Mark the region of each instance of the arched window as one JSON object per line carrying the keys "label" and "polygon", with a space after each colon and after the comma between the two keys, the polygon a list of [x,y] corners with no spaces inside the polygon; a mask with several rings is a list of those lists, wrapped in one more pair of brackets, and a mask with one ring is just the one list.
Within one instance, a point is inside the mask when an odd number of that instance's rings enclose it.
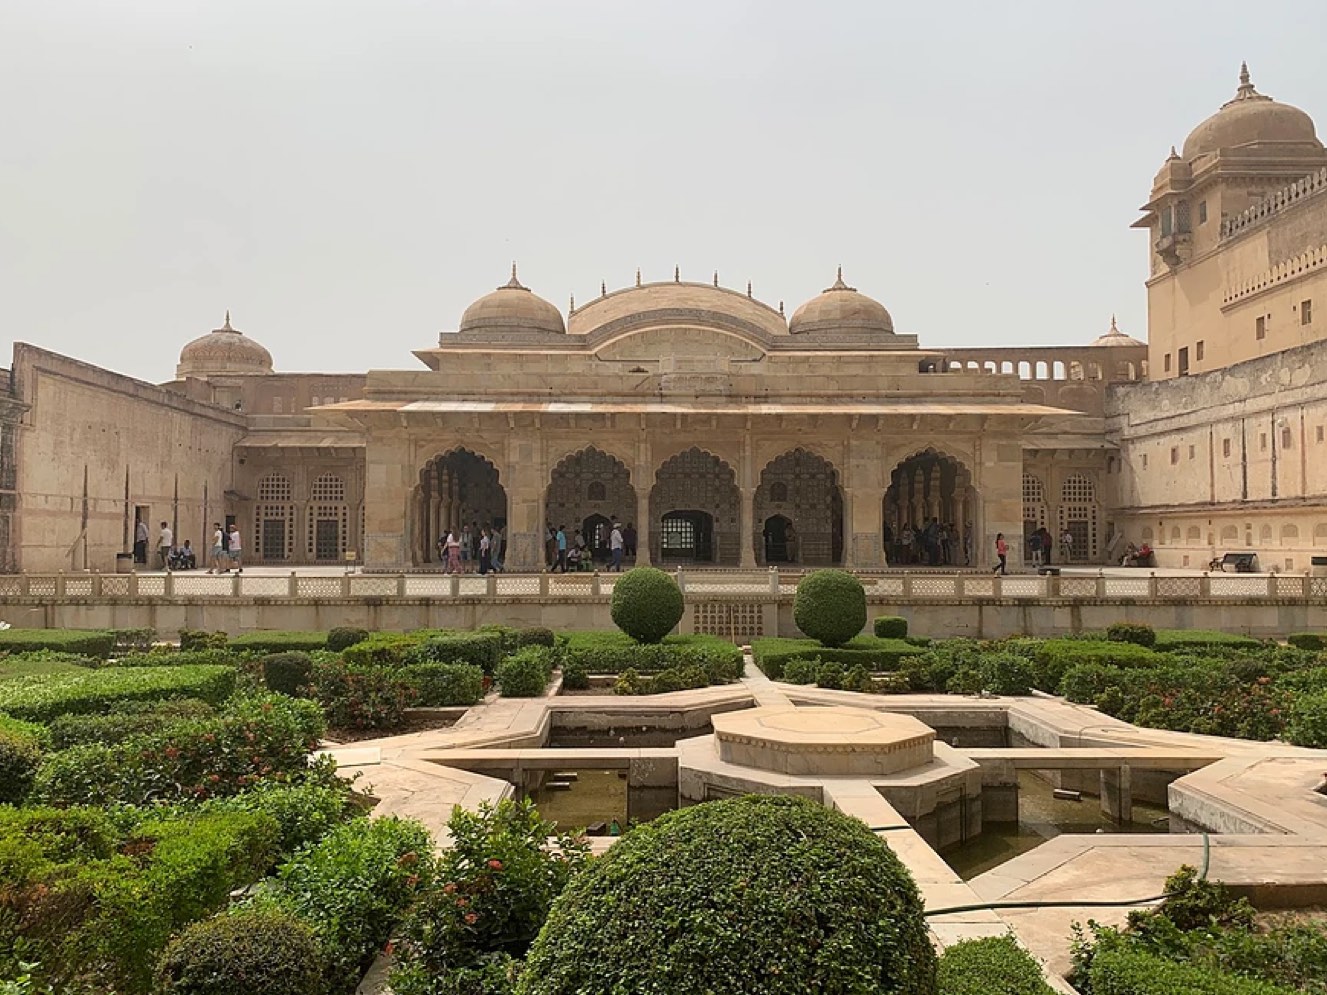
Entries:
{"label": "arched window", "polygon": [[347,548],[348,518],[349,511],[346,501],[346,490],[344,480],[338,475],[327,473],[316,478],[311,488],[309,505],[307,511],[307,555],[314,560],[325,561],[339,561]]}
{"label": "arched window", "polygon": [[1234,525],[1226,525],[1221,528],[1220,536],[1223,543],[1233,543],[1238,541],[1239,535],[1238,527]]}
{"label": "arched window", "polygon": [[1061,488],[1059,512],[1059,527],[1061,536],[1067,531],[1072,537],[1071,558],[1076,561],[1092,561],[1099,555],[1099,517],[1100,513],[1093,481],[1082,473],[1074,473],[1064,480]]}
{"label": "arched window", "polygon": [[1181,540],[1181,529],[1177,526],[1172,526],[1170,534],[1170,539],[1172,544],[1178,544]]}
{"label": "arched window", "polygon": [[782,481],[775,481],[770,485],[769,494],[771,503],[786,503],[788,499],[788,488],[786,483]]}
{"label": "arched window", "polygon": [[1025,536],[1046,526],[1048,517],[1043,484],[1040,479],[1033,475],[1025,472],[1022,479],[1023,503],[1023,515]]}
{"label": "arched window", "polygon": [[593,481],[589,483],[587,490],[587,500],[594,502],[601,502],[606,500],[606,486],[604,482],[600,481]]}
{"label": "arched window", "polygon": [[258,484],[258,504],[255,509],[255,546],[261,559],[267,561],[289,560],[293,554],[294,530],[294,509],[290,480],[282,473],[272,473],[261,478]]}
{"label": "arched window", "polygon": [[1194,525],[1187,527],[1186,538],[1186,542],[1190,544],[1197,544],[1201,543],[1201,527]]}
{"label": "arched window", "polygon": [[1296,525],[1292,524],[1284,524],[1281,529],[1281,540],[1283,545],[1292,542],[1299,540],[1299,531]]}

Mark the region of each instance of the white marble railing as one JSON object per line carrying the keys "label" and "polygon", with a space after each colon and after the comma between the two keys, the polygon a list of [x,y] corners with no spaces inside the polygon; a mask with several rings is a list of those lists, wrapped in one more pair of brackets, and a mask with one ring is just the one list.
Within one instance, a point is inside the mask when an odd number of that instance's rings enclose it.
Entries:
{"label": "white marble railing", "polygon": [[[598,598],[610,595],[616,574],[491,574],[487,575],[391,574],[302,575],[294,571],[288,575],[126,574],[73,573],[0,575],[0,603],[10,599],[47,599],[70,601],[169,599],[272,599],[277,600],[466,598],[531,600]],[[986,573],[937,573],[896,571],[885,573],[859,572],[871,601],[1078,599],[1085,600],[1327,600],[1327,577],[1292,575],[1231,575],[1218,573],[1183,576],[1159,576],[1149,573],[1114,575],[1081,573],[1058,576],[1015,574],[1003,577]],[[674,571],[684,591],[693,596],[736,597],[767,599],[792,597],[800,572],[761,571]]]}

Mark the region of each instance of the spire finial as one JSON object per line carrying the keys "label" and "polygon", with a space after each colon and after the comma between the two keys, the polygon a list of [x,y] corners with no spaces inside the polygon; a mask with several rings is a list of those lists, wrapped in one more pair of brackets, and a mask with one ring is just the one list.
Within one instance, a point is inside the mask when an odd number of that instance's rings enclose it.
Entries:
{"label": "spire finial", "polygon": [[749,279],[747,282],[747,294],[748,298],[752,298],[752,283]]}
{"label": "spire finial", "polygon": [[601,280],[601,297],[606,295],[606,282]]}
{"label": "spire finial", "polygon": [[575,304],[574,293],[570,294],[569,307],[569,314],[574,313],[575,309]]}
{"label": "spire finial", "polygon": [[719,275],[717,269],[715,269],[713,277],[713,286],[717,288],[719,285]]}
{"label": "spire finial", "polygon": [[1112,312],[1110,324],[1110,334],[1121,334],[1117,326],[1116,315]]}
{"label": "spire finial", "polygon": [[1176,160],[1180,158],[1177,150],[1175,145],[1172,145],[1170,150],[1169,159]]}
{"label": "spire finial", "polygon": [[1247,64],[1247,61],[1242,61],[1239,78],[1241,85],[1251,85],[1251,79]]}
{"label": "spire finial", "polygon": [[784,315],[784,301],[780,300],[778,303],[778,311],[780,315]]}
{"label": "spire finial", "polygon": [[1247,66],[1247,62],[1241,62],[1239,78],[1239,84],[1236,95],[1236,99],[1245,99],[1259,96],[1254,86],[1251,81],[1251,77]]}
{"label": "spire finial", "polygon": [[641,280],[641,272],[640,267],[637,267],[635,277],[635,286],[639,288],[642,285]]}
{"label": "spire finial", "polygon": [[226,309],[223,327],[223,330],[232,331],[230,315],[229,309]]}
{"label": "spire finial", "polygon": [[680,282],[680,266],[675,263],[674,279],[676,283]]}
{"label": "spire finial", "polygon": [[517,264],[513,260],[511,268],[511,276],[509,282],[505,286],[506,288],[519,289],[525,289],[518,279],[517,272]]}

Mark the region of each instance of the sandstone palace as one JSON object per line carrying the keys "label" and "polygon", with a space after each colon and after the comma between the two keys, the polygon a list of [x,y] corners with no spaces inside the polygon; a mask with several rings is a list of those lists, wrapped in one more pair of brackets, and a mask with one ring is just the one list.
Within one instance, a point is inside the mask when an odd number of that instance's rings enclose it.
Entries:
{"label": "sandstone palace", "polygon": [[505,529],[507,570],[542,569],[547,525],[577,529],[599,546],[612,519],[634,526],[637,562],[742,568],[784,563],[876,570],[910,559],[900,537],[934,519],[947,530],[950,565],[989,566],[996,534],[1005,533],[1017,564],[1033,531],[1072,536],[1071,560],[1092,565],[1118,560],[1127,542],[1154,546],[1159,565],[1200,567],[1222,552],[1256,552],[1261,568],[1303,572],[1327,538],[1327,156],[1307,113],[1259,93],[1243,70],[1236,93],[1164,159],[1136,226],[1145,230],[1149,257],[1147,345],[1110,326],[1062,348],[930,349],[870,294],[873,275],[827,267],[825,291],[792,311],[692,274],[642,280],[560,310],[523,283],[514,266],[506,283],[475,301],[410,370],[344,374],[275,372],[269,351],[227,321],[182,348],[175,380],[156,386],[17,342],[0,411],[0,555],[8,571],[113,570],[141,520],[205,547],[214,521],[235,521],[251,561],[268,565],[360,562],[367,570],[437,569],[437,537],[471,522]]}

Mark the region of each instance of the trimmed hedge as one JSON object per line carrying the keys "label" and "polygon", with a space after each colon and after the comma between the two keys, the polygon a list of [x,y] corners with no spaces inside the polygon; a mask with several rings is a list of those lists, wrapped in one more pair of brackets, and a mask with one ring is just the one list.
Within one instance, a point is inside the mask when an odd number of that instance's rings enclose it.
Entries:
{"label": "trimmed hedge", "polygon": [[[1121,667],[1140,667],[1155,666],[1166,661],[1151,649],[1129,642],[1116,642],[1100,640],[1055,638],[1033,643],[1027,647],[1035,665],[1036,686],[1041,690],[1056,694],[1065,673],[1072,667],[1086,663],[1108,664]],[[1017,652],[1023,651],[1025,646],[1012,647]]]}
{"label": "trimmed hedge", "polygon": [[117,638],[116,632],[112,630],[30,629],[10,628],[0,631],[0,652],[20,653],[50,650],[103,660],[109,657],[116,646]]}
{"label": "trimmed hedge", "polygon": [[336,627],[327,632],[326,649],[330,651],[340,653],[349,647],[357,644],[368,638],[370,634],[367,629],[352,627]]}
{"label": "trimmed hedge", "polygon": [[236,679],[234,668],[220,666],[182,666],[170,667],[118,669],[112,668],[16,679],[0,682],[0,712],[31,721],[49,721],[63,714],[100,712],[124,701],[158,701],[174,698],[198,698],[217,706],[234,691]]}
{"label": "trimmed hedge", "polygon": [[939,995],[1054,995],[1054,991],[1047,983],[1038,962],[1016,942],[1011,935],[962,941],[945,949],[939,960],[938,971]]}
{"label": "trimmed hedge", "polygon": [[327,648],[327,633],[319,632],[262,630],[249,632],[231,638],[227,644],[230,649],[260,653],[279,653],[296,651],[309,652]]}
{"label": "trimmed hedge", "polygon": [[229,635],[224,631],[213,631],[180,629],[179,634],[179,650],[187,651],[225,649],[229,642]]}
{"label": "trimmed hedge", "polygon": [[432,637],[439,634],[439,630],[427,630],[421,629],[409,633],[373,632],[367,638],[346,648],[342,655],[346,663],[355,666],[391,666],[403,664],[408,654]]}
{"label": "trimmed hedge", "polygon": [[404,666],[398,672],[400,677],[417,691],[416,705],[430,707],[446,707],[471,706],[479,702],[483,696],[483,684],[484,672],[480,667],[465,663],[421,663]]}
{"label": "trimmed hedge", "polygon": [[28,793],[41,761],[43,744],[46,740],[46,730],[41,725],[25,722],[0,714],[0,804],[19,804]]}
{"label": "trimmed hedge", "polygon": [[264,683],[269,690],[294,697],[304,691],[310,682],[313,665],[311,658],[306,652],[292,651],[271,654],[262,659],[262,671]]}
{"label": "trimmed hedge", "polygon": [[48,727],[52,747],[57,750],[87,743],[111,744],[120,742],[132,736],[159,732],[172,723],[180,721],[208,718],[214,714],[214,708],[203,700],[186,698],[155,702],[121,702],[113,705],[108,712],[97,714],[67,714],[54,719]]}
{"label": "trimmed hedge", "polygon": [[525,698],[538,697],[544,693],[553,672],[553,654],[544,646],[529,646],[518,651],[507,658],[498,667],[494,680],[502,697]]}
{"label": "trimmed hedge", "polygon": [[845,995],[876,991],[900,995],[934,995],[936,964],[915,883],[895,854],[861,822],[801,797],[748,796],[682,808],[634,829],[569,883],[555,902],[528,956],[518,995],[565,995],[614,992],[760,992],[764,995]]}
{"label": "trimmed hedge", "polygon": [[118,829],[108,813],[96,809],[0,808],[0,864],[6,868],[6,916],[0,918],[0,949],[21,945],[29,959],[40,962],[40,981],[55,983],[58,991],[75,978],[97,990],[146,993],[156,956],[179,928],[224,906],[231,892],[260,878],[272,864],[277,829],[270,817],[251,813],[198,813],[183,817],[167,813],[150,815],[127,832]]}
{"label": "trimmed hedge", "polygon": [[331,728],[388,729],[401,725],[405,717],[405,709],[416,701],[417,691],[400,672],[400,668],[366,665],[354,665],[339,661],[315,664],[308,693],[317,700]]}
{"label": "trimmed hedge", "polygon": [[895,616],[879,616],[874,619],[873,628],[874,635],[880,638],[895,639],[905,639],[908,635],[908,622],[906,618]]}
{"label": "trimmed hedge", "polygon": [[736,680],[741,675],[743,660],[740,648],[727,640],[707,635],[668,636],[659,644],[641,644],[621,632],[574,632],[566,634],[562,651],[563,667],[581,667],[587,675],[621,674],[630,669],[640,674],[653,674],[665,670],[694,665],[704,667],[714,685]]}
{"label": "trimmed hedge", "polygon": [[481,630],[473,632],[454,632],[448,631],[431,633],[427,639],[404,654],[401,661],[407,664],[431,663],[468,664],[481,668],[483,674],[492,675],[505,654],[516,650],[515,641],[509,651],[505,649],[504,637],[502,632]]}
{"label": "trimmed hedge", "polygon": [[866,625],[867,617],[865,590],[859,579],[846,571],[829,569],[814,571],[803,577],[797,586],[794,598],[793,613],[794,623],[802,633],[826,647],[839,647],[861,634]]}
{"label": "trimmed hedge", "polygon": [[1210,970],[1190,964],[1183,964],[1141,951],[1123,949],[1101,950],[1093,956],[1089,976],[1093,995],[1242,995],[1292,995],[1296,990],[1236,975]]}
{"label": "trimmed hedge", "polygon": [[278,826],[277,848],[282,855],[288,857],[304,847],[316,843],[359,810],[348,781],[336,775],[334,762],[328,759],[315,764],[299,784],[269,779],[260,780],[239,794],[209,799],[194,809],[203,812],[242,812],[257,813],[272,818]]}
{"label": "trimmed hedge", "polygon": [[1152,626],[1138,623],[1119,622],[1109,625],[1106,631],[1106,636],[1109,641],[1132,643],[1138,645],[1151,648],[1156,644],[1157,634]]}
{"label": "trimmed hedge", "polygon": [[245,654],[240,654],[225,648],[199,649],[183,650],[170,647],[156,647],[146,653],[131,653],[118,657],[110,662],[110,666],[124,668],[180,666],[195,665],[216,665],[236,667],[244,667],[252,658]]}
{"label": "trimmed hedge", "polygon": [[640,643],[656,644],[662,641],[680,622],[685,611],[683,595],[675,579],[664,571],[650,567],[636,567],[619,576],[614,582],[611,599],[611,618],[619,629]]}
{"label": "trimmed hedge", "polygon": [[562,688],[566,690],[587,690],[590,686],[588,668],[583,660],[565,660],[562,665]]}
{"label": "trimmed hedge", "polygon": [[1297,746],[1321,749],[1327,748],[1327,690],[1314,693],[1295,696],[1291,705],[1289,718],[1286,725],[1284,736],[1287,741]]}
{"label": "trimmed hedge", "polygon": [[850,668],[858,664],[871,671],[890,671],[899,669],[906,658],[925,654],[927,649],[896,639],[884,639],[873,636],[858,636],[842,646],[829,648],[811,639],[794,639],[771,637],[754,640],[752,644],[753,658],[764,674],[772,680],[782,680],[785,668],[793,660],[818,658],[823,662],[834,662]]}
{"label": "trimmed hedge", "polygon": [[1292,633],[1287,636],[1287,641],[1291,647],[1312,651],[1321,651],[1327,648],[1327,633],[1301,632],[1299,633]]}
{"label": "trimmed hedge", "polygon": [[300,920],[277,910],[247,909],[195,923],[169,944],[156,969],[157,991],[163,995],[270,995],[320,995],[322,988],[322,954],[310,928]]}
{"label": "trimmed hedge", "polygon": [[1256,649],[1265,645],[1259,640],[1250,636],[1211,630],[1171,630],[1157,630],[1154,647],[1157,651],[1166,652],[1181,650],[1206,650],[1228,648],[1239,648]]}

